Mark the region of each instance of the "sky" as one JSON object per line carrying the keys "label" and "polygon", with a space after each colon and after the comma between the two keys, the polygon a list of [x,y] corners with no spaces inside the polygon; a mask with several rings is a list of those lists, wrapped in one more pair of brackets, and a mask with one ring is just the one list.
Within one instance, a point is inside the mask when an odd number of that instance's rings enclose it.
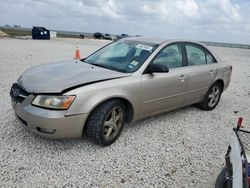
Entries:
{"label": "sky", "polygon": [[56,0],[0,0],[0,25],[20,25],[24,27],[40,26],[44,26],[50,29],[89,32],[99,32],[117,34],[126,33],[132,35],[140,35],[148,37],[154,37],[170,39],[186,39],[207,41],[235,43],[250,44],[250,0]]}

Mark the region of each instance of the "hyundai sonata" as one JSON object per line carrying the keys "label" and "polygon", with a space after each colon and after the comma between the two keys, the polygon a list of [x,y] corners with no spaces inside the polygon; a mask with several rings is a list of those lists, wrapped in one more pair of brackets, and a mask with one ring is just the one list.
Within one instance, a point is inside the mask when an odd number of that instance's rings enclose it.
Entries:
{"label": "hyundai sonata", "polygon": [[46,64],[32,67],[25,71],[13,85],[10,91],[13,109],[16,115],[26,128],[39,135],[57,138],[64,138],[81,137],[83,132],[86,131],[87,136],[96,143],[105,146],[112,144],[119,136],[125,122],[129,122],[197,103],[201,109],[211,110],[216,107],[220,99],[222,92],[228,88],[230,82],[232,67],[222,63],[219,57],[201,43],[182,40],[165,40],[137,37],[135,38],[126,38],[107,45],[80,61],[63,62]]}

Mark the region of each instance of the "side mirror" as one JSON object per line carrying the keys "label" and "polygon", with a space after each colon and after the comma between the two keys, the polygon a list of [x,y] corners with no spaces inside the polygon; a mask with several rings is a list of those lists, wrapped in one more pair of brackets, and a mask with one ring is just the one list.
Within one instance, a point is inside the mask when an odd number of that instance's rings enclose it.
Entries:
{"label": "side mirror", "polygon": [[167,65],[155,64],[150,64],[146,69],[145,73],[165,73],[169,72],[169,69]]}

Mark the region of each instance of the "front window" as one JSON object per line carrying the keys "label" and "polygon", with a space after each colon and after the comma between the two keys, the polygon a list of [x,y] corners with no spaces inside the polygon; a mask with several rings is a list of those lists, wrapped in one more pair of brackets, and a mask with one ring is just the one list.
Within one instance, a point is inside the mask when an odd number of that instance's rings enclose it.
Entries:
{"label": "front window", "polygon": [[155,58],[152,63],[155,64],[160,64],[165,65],[170,69],[181,67],[182,67],[182,48],[180,44],[179,43],[177,44],[173,44],[166,47],[161,50],[161,52],[157,54]]}
{"label": "front window", "polygon": [[113,70],[121,72],[130,73],[135,71],[139,69],[139,68],[146,60],[158,45],[156,44],[142,42],[136,41],[119,41],[111,44],[96,52],[85,59],[83,60],[87,63],[102,67]]}

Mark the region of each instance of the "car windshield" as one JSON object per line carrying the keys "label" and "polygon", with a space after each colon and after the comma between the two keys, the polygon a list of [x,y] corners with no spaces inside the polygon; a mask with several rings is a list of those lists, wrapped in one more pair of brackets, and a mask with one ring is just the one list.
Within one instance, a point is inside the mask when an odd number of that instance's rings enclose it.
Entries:
{"label": "car windshield", "polygon": [[91,55],[85,59],[84,58],[84,62],[97,66],[117,71],[127,73],[131,73],[137,70],[145,61],[158,45],[156,44],[142,42],[136,41],[129,41],[125,40],[127,41],[118,41],[110,44]]}

